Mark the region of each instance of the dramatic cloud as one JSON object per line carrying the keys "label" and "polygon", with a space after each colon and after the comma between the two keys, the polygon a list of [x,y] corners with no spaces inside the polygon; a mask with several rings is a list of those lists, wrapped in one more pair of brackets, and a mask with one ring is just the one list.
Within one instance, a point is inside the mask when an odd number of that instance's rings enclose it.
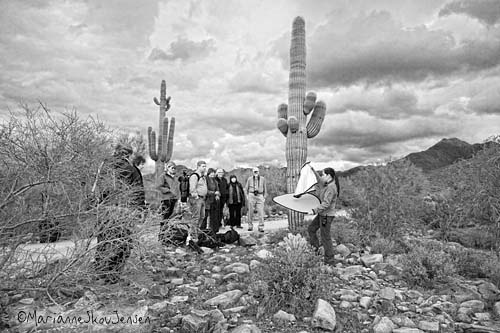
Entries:
{"label": "dramatic cloud", "polygon": [[[307,36],[307,89],[315,92],[327,105],[327,113],[323,127],[318,136],[308,142],[308,160],[342,169],[426,149],[444,137],[456,137],[472,143],[498,133],[500,91],[500,31],[498,2],[429,0],[415,1],[358,0],[346,1],[316,0],[313,4],[300,0],[257,1],[253,0],[209,0],[205,1],[149,0],[138,2],[134,0],[0,1],[0,119],[4,119],[21,101],[36,106],[39,100],[54,110],[75,109],[84,116],[92,115],[121,131],[146,135],[147,126],[158,127],[158,106],[153,103],[153,97],[159,97],[160,82],[165,79],[172,106],[166,117],[176,118],[173,160],[193,168],[197,160],[204,159],[212,166],[233,167],[260,164],[284,165],[286,140],[276,127],[277,105],[288,101],[290,29],[293,19],[300,14],[305,19]],[[152,171],[152,161],[148,160],[148,170]]]}
{"label": "dramatic cloud", "polygon": [[500,86],[492,86],[490,88],[480,92],[472,97],[468,103],[468,107],[472,110],[479,113],[494,114],[500,115]]}
{"label": "dramatic cloud", "polygon": [[[444,78],[492,68],[500,64],[500,32],[494,29],[487,38],[476,40],[465,40],[459,44],[451,32],[440,30],[430,30],[424,25],[408,27],[395,20],[389,12],[374,12],[367,14],[360,14],[355,17],[344,17],[333,14],[310,35],[308,66],[309,79],[312,85],[321,87],[349,85],[357,83],[386,83],[403,81],[416,82],[432,78]],[[275,47],[277,55],[283,57],[283,63],[286,68],[288,54],[284,48],[283,39],[278,39]]]}
{"label": "dramatic cloud", "polygon": [[458,1],[453,1],[445,5],[439,12],[440,17],[449,15],[454,14],[463,14],[469,16],[478,20],[485,24],[490,25],[494,25],[500,21],[500,0],[456,0]]}
{"label": "dramatic cloud", "polygon": [[168,54],[160,49],[156,48],[153,49],[149,57],[150,60],[173,60],[180,59],[184,61],[192,60],[194,61],[205,57],[215,50],[215,41],[212,39],[204,40],[197,42],[188,39],[184,37],[180,36],[177,40],[171,43]]}
{"label": "dramatic cloud", "polygon": [[318,145],[342,147],[374,148],[378,149],[389,143],[401,142],[428,137],[442,137],[450,134],[457,130],[459,124],[443,119],[420,117],[412,117],[402,120],[398,120],[380,119],[363,112],[350,111],[330,117],[327,116],[324,129],[321,136],[314,140],[314,145]]}

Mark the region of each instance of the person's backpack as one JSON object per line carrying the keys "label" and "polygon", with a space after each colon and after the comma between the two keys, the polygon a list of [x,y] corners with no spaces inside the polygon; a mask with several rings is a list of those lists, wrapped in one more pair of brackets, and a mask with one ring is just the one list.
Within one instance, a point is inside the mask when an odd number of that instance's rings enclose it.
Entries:
{"label": "person's backpack", "polygon": [[216,237],[220,242],[227,244],[231,244],[239,240],[240,236],[236,230],[232,229],[229,230],[222,234],[222,233],[217,234]]}
{"label": "person's backpack", "polygon": [[220,247],[224,246],[225,244],[219,240],[217,236],[212,230],[208,229],[209,230],[202,230],[198,235],[198,241],[197,245],[201,247],[205,247],[214,249]]}
{"label": "person's backpack", "polygon": [[187,175],[179,177],[179,184],[180,193],[181,197],[186,198],[189,196],[189,177]]}
{"label": "person's backpack", "polygon": [[189,181],[192,175],[195,175],[197,179],[198,182],[200,178],[200,175],[198,173],[194,172],[190,174],[186,177],[187,179],[187,196],[190,196],[189,189]]}

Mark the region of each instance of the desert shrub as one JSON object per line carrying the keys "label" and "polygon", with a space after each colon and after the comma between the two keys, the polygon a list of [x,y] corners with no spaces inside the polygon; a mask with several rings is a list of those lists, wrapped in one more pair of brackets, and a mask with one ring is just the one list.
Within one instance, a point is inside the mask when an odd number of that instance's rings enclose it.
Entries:
{"label": "desert shrub", "polygon": [[371,248],[371,253],[379,253],[384,255],[384,258],[390,254],[401,254],[407,252],[408,248],[406,244],[404,244],[401,240],[397,239],[388,239],[381,236],[373,237],[369,244]]}
{"label": "desert shrub", "polygon": [[252,282],[249,288],[251,294],[259,300],[261,309],[258,313],[274,313],[277,308],[298,315],[305,315],[310,313],[310,309],[313,308],[317,299],[321,294],[324,287],[324,283],[320,269],[320,264],[321,258],[315,254],[312,248],[302,236],[289,234],[272,252],[273,256],[264,262],[257,270],[252,273]]}
{"label": "desert shrub", "polygon": [[378,233],[387,238],[398,237],[408,227],[414,228],[418,224],[422,205],[422,197],[428,190],[429,186],[428,181],[421,171],[408,161],[402,160],[381,166],[366,168],[352,176],[344,182],[344,195],[350,203],[352,216],[358,220],[360,231],[368,235],[372,235]]}
{"label": "desert shrub", "polygon": [[336,240],[340,244],[346,244],[350,243],[356,245],[360,245],[362,242],[361,236],[358,229],[356,224],[349,221],[345,218],[341,217],[336,217],[333,222],[331,229],[332,239]]}
{"label": "desert shrub", "polygon": [[444,199],[443,205],[447,206],[449,218],[445,224],[438,215],[433,222],[442,229],[445,238],[452,227],[463,227],[471,225],[482,225],[485,229],[485,233],[491,233],[495,238],[495,249],[500,249],[500,145],[490,142],[485,148],[477,153],[470,159],[460,161],[432,175],[432,180],[440,187],[445,189],[449,193]]}
{"label": "desert shrub", "polygon": [[[21,112],[11,113],[9,118],[0,123],[0,249],[0,278],[6,286],[55,288],[55,282],[76,279],[94,276],[91,264],[95,257],[90,243],[97,233],[106,234],[125,228],[131,227],[140,222],[141,214],[128,204],[135,190],[119,181],[111,159],[115,133],[99,121],[89,117],[83,119],[75,112],[52,112],[41,104],[37,109],[23,106]],[[53,241],[60,237],[74,239],[74,246],[56,265],[53,261],[62,254],[45,249],[38,252],[23,244],[32,241]],[[106,239],[111,243],[120,243],[120,235]]]}
{"label": "desert shrub", "polygon": [[431,288],[437,283],[446,281],[446,279],[456,273],[456,270],[452,256],[441,247],[438,245],[430,243],[432,244],[417,245],[407,254],[402,256],[401,261],[403,268],[402,276],[410,285]]}
{"label": "desert shrub", "polygon": [[462,276],[468,278],[484,278],[488,279],[498,287],[500,287],[500,259],[496,253],[489,251],[485,251],[463,248],[457,248],[450,250],[450,252],[454,259],[454,263],[457,273]]}

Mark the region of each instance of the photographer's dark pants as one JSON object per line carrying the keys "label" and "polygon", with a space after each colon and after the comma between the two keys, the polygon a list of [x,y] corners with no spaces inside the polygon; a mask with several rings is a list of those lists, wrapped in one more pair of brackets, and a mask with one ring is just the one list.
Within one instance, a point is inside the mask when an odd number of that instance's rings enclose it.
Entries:
{"label": "photographer's dark pants", "polygon": [[95,258],[96,270],[101,278],[103,278],[110,282],[116,282],[125,264],[131,253],[132,245],[131,230],[125,228],[118,232],[111,230],[104,231],[97,235],[96,257]]}
{"label": "photographer's dark pants", "polygon": [[325,262],[333,261],[334,255],[333,244],[331,236],[331,225],[333,221],[334,217],[332,216],[325,216],[317,215],[313,220],[308,227],[308,231],[311,245],[315,248],[318,249],[320,246],[317,234],[318,229],[320,229],[321,241],[324,249],[325,257]]}
{"label": "photographer's dark pants", "polygon": [[163,217],[162,221],[160,223],[159,239],[161,242],[165,238],[164,234],[166,227],[167,220],[171,217],[174,211],[175,205],[177,203],[177,199],[170,199],[166,200],[162,200],[161,203],[161,213]]}

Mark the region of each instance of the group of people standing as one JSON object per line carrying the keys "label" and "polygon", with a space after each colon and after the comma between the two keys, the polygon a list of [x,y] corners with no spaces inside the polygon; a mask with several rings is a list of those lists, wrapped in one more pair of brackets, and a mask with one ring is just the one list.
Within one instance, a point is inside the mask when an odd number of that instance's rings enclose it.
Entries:
{"label": "group of people standing", "polygon": [[[227,224],[231,227],[241,228],[242,208],[246,206],[248,213],[248,230],[252,232],[254,213],[258,215],[258,231],[264,232],[264,203],[268,193],[266,179],[260,175],[260,170],[256,166],[252,170],[252,174],[242,186],[235,175],[229,175],[229,181],[225,178],[223,169],[207,168],[206,162],[198,160],[195,172],[188,175],[186,170],[180,177],[176,177],[176,166],[174,162],[168,162],[163,173],[159,176],[156,185],[160,193],[161,209],[163,220],[161,224],[160,240],[164,229],[176,207],[186,208],[191,215],[187,222],[189,223],[189,237],[195,242],[198,238],[198,231],[209,227],[212,232],[217,233],[223,224],[224,209],[227,205],[229,213]],[[319,240],[316,232],[320,230],[321,238],[325,253],[325,262],[333,263],[333,247],[330,230],[335,213],[335,205],[340,189],[337,176],[332,168],[326,168],[316,174],[318,182],[316,189],[320,204],[308,213],[316,216],[308,227],[312,247],[319,248]],[[102,223],[97,229],[96,268],[107,282],[116,282],[120,271],[130,254],[132,243],[130,226],[122,225],[118,228],[111,228]],[[145,162],[143,158],[132,157],[132,148],[118,144],[110,162],[106,163],[117,181],[133,190],[125,203],[126,207],[142,210],[146,209],[143,180],[139,167]],[[116,193],[123,192],[118,188],[108,189],[101,192],[99,203],[109,202],[110,207],[120,207],[125,205],[112,199]],[[109,219],[104,219],[106,223],[113,222]]]}
{"label": "group of people standing", "polygon": [[[161,208],[163,217],[162,225],[160,229],[160,239],[162,236],[164,228],[168,220],[172,215],[179,200],[181,205],[187,205],[191,212],[191,218],[190,237],[197,239],[197,229],[210,229],[213,233],[217,233],[225,221],[228,226],[242,229],[242,208],[246,206],[248,210],[248,230],[253,230],[252,222],[255,209],[259,217],[259,231],[264,231],[264,202],[267,195],[267,187],[265,178],[259,175],[259,168],[253,168],[253,175],[248,178],[244,187],[238,180],[236,175],[230,175],[229,182],[225,177],[225,171],[221,168],[207,168],[206,161],[198,161],[194,172],[189,175],[184,171],[182,176],[176,178],[176,164],[170,160],[165,167],[165,171],[158,179],[156,186],[160,193]],[[226,222],[224,218],[225,206],[229,212]]]}

